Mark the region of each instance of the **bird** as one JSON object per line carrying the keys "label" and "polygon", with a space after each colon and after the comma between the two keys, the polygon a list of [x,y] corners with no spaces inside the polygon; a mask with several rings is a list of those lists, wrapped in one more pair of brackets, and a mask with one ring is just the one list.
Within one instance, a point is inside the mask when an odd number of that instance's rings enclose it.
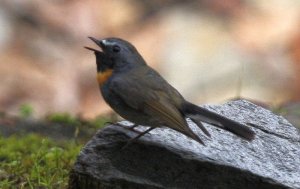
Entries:
{"label": "bird", "polygon": [[115,37],[110,37],[102,39],[97,39],[93,37],[87,37],[91,40],[100,48],[99,50],[86,46],[85,48],[94,52],[96,57],[97,73],[97,81],[102,95],[107,104],[118,114],[125,119],[133,123],[132,129],[139,125],[148,126],[148,129],[133,138],[134,141],[154,129],[165,126],[179,132],[201,144],[205,145],[203,141],[189,126],[186,118],[190,118],[202,131],[206,136],[211,137],[211,135],[201,122],[204,122],[231,132],[244,139],[250,141],[255,138],[255,132],[246,126],[238,122],[196,105],[188,101],[155,70],[148,65],[142,56],[135,47],[129,42],[123,39]]}

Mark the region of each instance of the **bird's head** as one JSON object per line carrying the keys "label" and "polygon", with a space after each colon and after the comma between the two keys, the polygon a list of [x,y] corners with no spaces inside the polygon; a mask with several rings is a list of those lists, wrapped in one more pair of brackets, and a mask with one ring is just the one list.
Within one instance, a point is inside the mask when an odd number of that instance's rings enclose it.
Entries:
{"label": "bird's head", "polygon": [[146,64],[142,57],[133,45],[127,41],[124,40],[119,38],[107,38],[100,40],[98,40],[92,37],[89,37],[92,41],[96,43],[101,49],[101,50],[94,49],[90,47],[85,47],[85,48],[94,52],[96,56],[97,70],[99,72],[104,72],[108,69],[115,71],[123,71],[128,69],[136,65],[144,65]]}

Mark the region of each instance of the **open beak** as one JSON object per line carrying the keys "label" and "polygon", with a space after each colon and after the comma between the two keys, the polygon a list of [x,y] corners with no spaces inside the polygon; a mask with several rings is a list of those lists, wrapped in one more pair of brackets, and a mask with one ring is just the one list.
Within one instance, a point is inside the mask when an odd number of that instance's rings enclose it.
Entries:
{"label": "open beak", "polygon": [[[90,39],[94,42],[102,49],[103,49],[104,45],[102,42],[103,41],[100,41],[92,37],[87,37]],[[83,47],[94,52],[100,53],[104,53],[103,52],[93,48],[89,47],[85,47],[87,46]]]}

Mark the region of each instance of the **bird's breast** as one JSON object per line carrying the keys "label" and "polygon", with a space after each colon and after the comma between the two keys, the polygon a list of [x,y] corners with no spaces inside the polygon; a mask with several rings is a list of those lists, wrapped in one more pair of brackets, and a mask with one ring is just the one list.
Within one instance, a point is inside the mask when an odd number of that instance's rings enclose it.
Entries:
{"label": "bird's breast", "polygon": [[113,72],[113,71],[112,69],[108,69],[102,72],[98,72],[97,75],[97,81],[100,86],[102,86],[111,76]]}

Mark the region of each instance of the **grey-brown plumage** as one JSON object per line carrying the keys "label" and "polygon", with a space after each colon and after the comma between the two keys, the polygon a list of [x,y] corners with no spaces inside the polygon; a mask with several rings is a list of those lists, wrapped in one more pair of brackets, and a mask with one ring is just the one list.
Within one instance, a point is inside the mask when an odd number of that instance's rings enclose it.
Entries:
{"label": "grey-brown plumage", "polygon": [[165,126],[175,130],[203,144],[202,140],[189,128],[185,118],[190,117],[206,135],[211,136],[202,124],[201,121],[220,127],[248,140],[254,139],[254,132],[246,126],[200,107],[193,104],[185,100],[180,93],[165,80],[156,71],[149,67],[133,45],[126,41],[118,38],[108,38],[100,40],[90,37],[95,43],[101,47],[102,51],[96,50],[86,46],[86,48],[95,52],[97,65],[98,77],[101,92],[104,99],[120,116],[136,124],[140,125],[149,126],[153,128]]}

